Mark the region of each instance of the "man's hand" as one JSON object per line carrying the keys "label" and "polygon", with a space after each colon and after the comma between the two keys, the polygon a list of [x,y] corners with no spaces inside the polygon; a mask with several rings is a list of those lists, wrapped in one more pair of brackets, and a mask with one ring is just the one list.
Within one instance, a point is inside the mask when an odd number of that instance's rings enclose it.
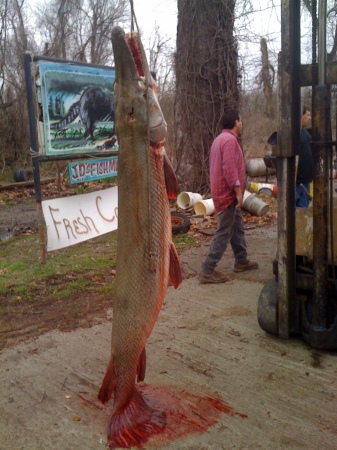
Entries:
{"label": "man's hand", "polygon": [[242,207],[243,201],[243,194],[241,189],[240,186],[235,186],[234,189],[236,195],[237,201],[236,209],[240,209]]}

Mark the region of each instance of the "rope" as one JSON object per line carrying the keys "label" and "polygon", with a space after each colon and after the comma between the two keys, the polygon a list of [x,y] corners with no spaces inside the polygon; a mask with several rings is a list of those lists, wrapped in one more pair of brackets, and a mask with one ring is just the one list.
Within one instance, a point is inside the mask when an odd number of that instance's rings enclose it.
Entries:
{"label": "rope", "polygon": [[[148,173],[151,174],[151,161],[150,138],[150,113],[149,94],[148,94],[151,84],[151,73],[145,73],[145,85],[147,94],[146,97],[146,106],[147,128],[147,143],[148,147],[147,158]],[[151,270],[156,270],[156,264],[154,260],[154,256],[151,237],[152,233],[152,221],[150,220],[148,229],[150,246],[149,247],[150,264]],[[134,23],[136,26],[136,30],[138,34],[138,39],[140,39],[139,29],[136,17],[134,10],[133,0],[130,0],[131,16],[131,32],[135,31],[134,30]],[[149,179],[149,187],[148,194],[149,192],[148,205],[149,209],[148,214],[150,218],[151,216],[152,201],[151,196],[151,179]]]}
{"label": "rope", "polygon": [[138,33],[139,35],[139,29],[136,16],[134,11],[134,7],[133,0],[130,0],[131,16],[131,32],[135,31],[135,26]]}
{"label": "rope", "polygon": [[131,16],[131,32],[135,31],[134,30],[134,9],[133,0],[130,0]]}
{"label": "rope", "polygon": [[34,151],[31,147],[30,150],[30,152],[31,158],[35,158],[40,156],[40,153],[38,151]]}

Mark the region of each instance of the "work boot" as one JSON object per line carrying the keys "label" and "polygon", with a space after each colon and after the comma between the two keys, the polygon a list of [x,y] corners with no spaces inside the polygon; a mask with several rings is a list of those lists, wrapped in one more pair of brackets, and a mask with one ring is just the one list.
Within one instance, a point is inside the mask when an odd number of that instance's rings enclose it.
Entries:
{"label": "work boot", "polygon": [[234,272],[241,272],[249,270],[257,269],[258,267],[258,263],[254,261],[251,261],[247,259],[246,262],[242,263],[240,263],[236,262],[234,266]]}
{"label": "work boot", "polygon": [[200,282],[201,283],[223,283],[228,281],[229,280],[226,276],[219,272],[215,270],[211,273],[201,272],[197,275]]}

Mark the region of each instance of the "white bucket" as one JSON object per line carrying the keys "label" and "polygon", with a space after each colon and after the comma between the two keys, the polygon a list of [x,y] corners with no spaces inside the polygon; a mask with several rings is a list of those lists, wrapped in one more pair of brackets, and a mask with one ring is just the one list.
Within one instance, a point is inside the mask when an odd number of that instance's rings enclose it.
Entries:
{"label": "white bucket", "polygon": [[196,216],[197,215],[202,215],[206,216],[207,215],[211,215],[215,213],[215,209],[214,204],[212,199],[205,199],[207,200],[202,200],[195,203],[194,208]]}
{"label": "white bucket", "polygon": [[248,196],[253,195],[247,190],[245,190],[243,196],[243,203],[244,203]]}
{"label": "white bucket", "polygon": [[264,187],[260,188],[258,193],[266,196],[272,196],[273,192],[271,188],[267,187]]}
{"label": "white bucket", "polygon": [[197,202],[202,200],[202,195],[198,193],[186,192],[181,192],[177,197],[177,204],[179,208],[183,209],[187,209],[193,207],[196,203]]}
{"label": "white bucket", "polygon": [[243,208],[247,211],[251,213],[252,215],[261,216],[265,216],[269,210],[269,205],[259,198],[254,195],[255,194],[251,194],[246,196],[244,196],[243,204]]}
{"label": "white bucket", "polygon": [[255,158],[251,159],[246,160],[246,172],[248,176],[255,177],[259,176],[266,175],[267,171],[267,168],[263,159],[264,158]]}
{"label": "white bucket", "polygon": [[273,184],[265,183],[258,183],[258,193],[261,194],[265,195],[272,196],[273,192]]}

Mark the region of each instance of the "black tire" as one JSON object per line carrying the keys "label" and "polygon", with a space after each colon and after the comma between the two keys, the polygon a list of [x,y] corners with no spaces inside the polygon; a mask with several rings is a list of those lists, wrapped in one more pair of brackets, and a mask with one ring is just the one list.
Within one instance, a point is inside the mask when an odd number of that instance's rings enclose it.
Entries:
{"label": "black tire", "polygon": [[31,168],[27,168],[23,170],[23,176],[24,180],[22,181],[29,181],[33,179],[33,169]]}
{"label": "black tire", "polygon": [[269,333],[277,335],[279,334],[278,329],[278,283],[273,279],[266,282],[260,294],[258,301],[258,309],[257,313],[259,326],[265,331]]}
{"label": "black tire", "polygon": [[25,181],[24,176],[24,169],[22,168],[18,168],[14,170],[14,172],[13,177],[15,182],[20,182]]}
{"label": "black tire", "polygon": [[182,233],[186,233],[189,231],[190,227],[190,221],[189,217],[184,214],[183,214],[176,212],[171,212],[172,233],[175,234]]}

